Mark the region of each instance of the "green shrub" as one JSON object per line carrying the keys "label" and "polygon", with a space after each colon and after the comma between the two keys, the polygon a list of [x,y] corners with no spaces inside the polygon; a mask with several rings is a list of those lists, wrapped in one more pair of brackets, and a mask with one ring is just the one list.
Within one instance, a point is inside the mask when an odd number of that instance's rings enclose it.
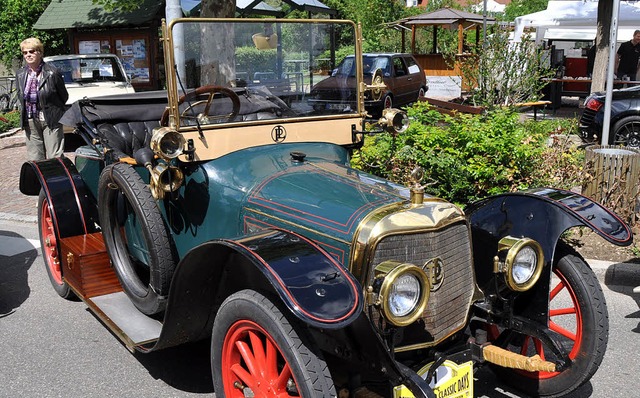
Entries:
{"label": "green shrub", "polygon": [[249,79],[253,79],[254,73],[257,72],[275,72],[276,68],[276,49],[259,50],[254,47],[241,47],[236,49],[236,59],[237,71],[246,72]]}
{"label": "green shrub", "polygon": [[353,162],[356,167],[406,185],[411,170],[420,165],[425,171],[426,192],[459,204],[464,204],[494,194],[537,186],[557,186],[575,183],[579,178],[581,160],[579,151],[570,151],[568,143],[559,141],[550,147],[546,145],[550,134],[559,131],[554,124],[520,122],[518,114],[510,110],[498,109],[483,115],[458,114],[454,117],[443,115],[433,110],[426,103],[418,103],[407,110],[412,122],[406,132],[396,135],[384,133],[368,137],[362,150],[354,156]]}
{"label": "green shrub", "polygon": [[0,133],[6,132],[10,129],[15,128],[20,126],[20,112],[17,111],[13,111],[0,115]]}

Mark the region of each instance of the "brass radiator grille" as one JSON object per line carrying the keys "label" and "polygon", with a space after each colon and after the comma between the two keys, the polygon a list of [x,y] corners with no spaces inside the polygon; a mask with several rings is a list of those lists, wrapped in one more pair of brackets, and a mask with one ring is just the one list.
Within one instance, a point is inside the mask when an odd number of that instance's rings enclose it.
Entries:
{"label": "brass radiator grille", "polygon": [[431,293],[428,305],[423,315],[426,330],[433,338],[433,345],[465,326],[465,323],[475,288],[472,261],[471,245],[469,239],[469,234],[466,224],[461,223],[448,226],[440,230],[413,234],[394,235],[383,238],[376,247],[369,273],[368,280],[370,286],[373,280],[373,266],[387,260],[392,260],[411,263],[421,267],[431,259],[438,258],[442,260],[444,272],[444,278],[440,287]]}

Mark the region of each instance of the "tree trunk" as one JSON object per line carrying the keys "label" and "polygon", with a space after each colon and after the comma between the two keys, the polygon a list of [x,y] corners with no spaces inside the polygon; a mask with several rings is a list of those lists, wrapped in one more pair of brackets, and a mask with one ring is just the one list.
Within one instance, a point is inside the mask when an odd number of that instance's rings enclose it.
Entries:
{"label": "tree trunk", "polygon": [[[596,53],[592,77],[591,92],[604,91],[607,73],[608,61],[610,42],[611,19],[613,10],[613,1],[598,1],[597,29],[596,38]],[[615,53],[610,55],[616,57]]]}
{"label": "tree trunk", "polygon": [[[234,33],[228,24],[216,24],[214,25],[205,25],[201,35],[201,45],[203,49],[208,49],[208,51],[202,51],[201,62],[202,67],[200,72],[201,80],[201,85],[208,85],[229,86],[235,84],[235,60]],[[235,16],[236,0],[203,0],[200,17],[225,18],[232,18]]]}

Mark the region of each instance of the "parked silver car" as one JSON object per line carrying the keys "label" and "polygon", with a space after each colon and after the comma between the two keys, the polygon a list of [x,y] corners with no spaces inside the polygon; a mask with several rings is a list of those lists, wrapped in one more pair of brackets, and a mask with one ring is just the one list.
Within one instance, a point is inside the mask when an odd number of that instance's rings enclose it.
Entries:
{"label": "parked silver car", "polygon": [[96,97],[117,94],[131,93],[135,91],[118,57],[113,54],[94,54],[86,55],[70,54],[45,57],[44,61],[53,65],[61,71],[69,96],[67,106],[84,97]]}

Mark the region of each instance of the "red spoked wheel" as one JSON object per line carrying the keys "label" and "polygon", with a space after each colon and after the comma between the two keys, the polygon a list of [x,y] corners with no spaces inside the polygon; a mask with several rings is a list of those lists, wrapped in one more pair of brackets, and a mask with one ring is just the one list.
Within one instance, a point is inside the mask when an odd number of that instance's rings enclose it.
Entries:
{"label": "red spoked wheel", "polygon": [[255,323],[250,321],[239,321],[232,326],[227,335],[223,347],[222,360],[223,378],[225,385],[225,391],[237,391],[232,396],[244,397],[243,389],[238,388],[241,384],[251,389],[255,396],[266,397],[290,396],[298,391],[298,387],[293,377],[290,366],[280,351],[277,345],[265,330]]}
{"label": "red spoked wheel", "polygon": [[[561,347],[572,361],[571,367],[559,372],[531,372],[494,368],[497,374],[507,383],[532,395],[550,397],[561,397],[567,395],[589,380],[597,370],[604,356],[608,340],[608,315],[605,299],[596,276],[583,259],[575,252],[561,246],[557,254],[558,261],[554,264],[553,275],[549,300],[549,329],[555,332]],[[526,356],[540,355],[542,359],[556,363],[558,359],[538,338],[512,333],[511,337],[503,347]],[[489,340],[496,340],[499,330],[495,327],[489,329]]]}
{"label": "red spoked wheel", "polygon": [[51,210],[49,202],[45,194],[41,190],[38,203],[38,222],[41,246],[44,264],[51,283],[55,291],[62,297],[66,299],[71,299],[76,297],[67,283],[64,281],[60,258],[60,249],[59,234]]}
{"label": "red spoked wheel", "polygon": [[322,358],[300,334],[282,313],[269,299],[254,291],[244,290],[229,296],[222,305],[216,316],[212,333],[212,369],[215,391],[228,398],[252,396],[259,397],[328,397],[335,396],[335,389],[326,363]]}

